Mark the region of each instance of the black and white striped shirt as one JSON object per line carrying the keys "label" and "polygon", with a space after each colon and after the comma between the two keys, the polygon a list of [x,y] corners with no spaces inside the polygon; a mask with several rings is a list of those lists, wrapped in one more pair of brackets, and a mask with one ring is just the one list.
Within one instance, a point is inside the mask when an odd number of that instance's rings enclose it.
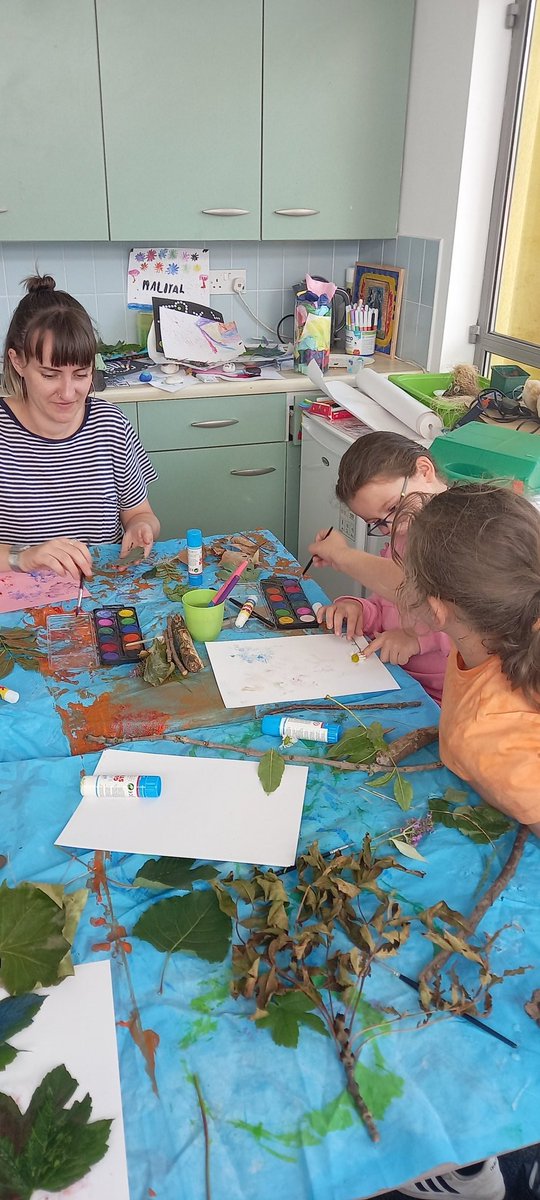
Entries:
{"label": "black and white striped shirt", "polygon": [[131,425],[120,409],[104,400],[89,396],[86,403],[84,420],[80,428],[68,438],[56,440],[44,438],[25,429],[4,400],[0,398],[0,543],[38,543],[61,536],[79,539],[87,543],[118,542],[123,535],[120,512],[143,502],[147,497],[147,485],[158,476]]}

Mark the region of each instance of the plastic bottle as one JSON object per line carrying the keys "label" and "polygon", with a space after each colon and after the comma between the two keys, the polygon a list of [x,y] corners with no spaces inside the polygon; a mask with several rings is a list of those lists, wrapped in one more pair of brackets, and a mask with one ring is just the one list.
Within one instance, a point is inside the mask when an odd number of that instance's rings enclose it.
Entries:
{"label": "plastic bottle", "polygon": [[187,534],[188,578],[191,587],[201,587],[203,582],[202,573],[203,562],[202,547],[202,533],[200,529],[188,529]]}
{"label": "plastic bottle", "polygon": [[291,717],[281,717],[277,715],[270,715],[262,718],[262,732],[272,736],[291,737],[297,739],[335,744],[341,736],[341,730],[339,725]]}
{"label": "plastic bottle", "polygon": [[81,778],[80,789],[82,797],[115,799],[135,796],[151,799],[160,797],[161,791],[161,777],[152,775],[86,775]]}

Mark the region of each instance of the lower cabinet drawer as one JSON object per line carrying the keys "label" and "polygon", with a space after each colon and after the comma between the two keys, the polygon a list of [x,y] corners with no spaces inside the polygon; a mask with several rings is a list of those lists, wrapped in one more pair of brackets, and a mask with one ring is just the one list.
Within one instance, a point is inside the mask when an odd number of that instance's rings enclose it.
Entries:
{"label": "lower cabinet drawer", "polygon": [[282,541],[284,536],[286,446],[284,442],[214,448],[209,450],[173,450],[152,452],[149,457],[159,474],[159,480],[149,486],[149,501],[161,522],[160,539],[184,537],[188,528],[197,527],[206,536],[262,527],[269,529]]}

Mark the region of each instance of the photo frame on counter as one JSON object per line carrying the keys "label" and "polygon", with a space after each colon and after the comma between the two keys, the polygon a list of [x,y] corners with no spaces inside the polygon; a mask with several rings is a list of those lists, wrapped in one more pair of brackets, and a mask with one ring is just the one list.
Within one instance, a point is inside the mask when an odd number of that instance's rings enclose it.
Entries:
{"label": "photo frame on counter", "polygon": [[378,315],[377,331],[375,348],[376,352],[394,357],[396,353],[398,332],[405,273],[403,268],[356,262],[355,267],[352,297],[353,304],[363,304],[377,309]]}

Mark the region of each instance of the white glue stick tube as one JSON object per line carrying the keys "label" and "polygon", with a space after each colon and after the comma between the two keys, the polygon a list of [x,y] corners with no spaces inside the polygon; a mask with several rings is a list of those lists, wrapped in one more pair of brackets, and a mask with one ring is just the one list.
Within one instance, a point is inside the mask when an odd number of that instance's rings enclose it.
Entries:
{"label": "white glue stick tube", "polygon": [[243,604],[237,617],[235,623],[235,628],[242,628],[246,623],[253,611],[258,599],[257,594],[250,594]]}
{"label": "white glue stick tube", "polygon": [[82,797],[111,799],[137,797],[153,799],[159,797],[161,793],[161,780],[160,776],[144,775],[117,775],[113,776],[99,775],[86,775],[81,778],[80,789]]}

